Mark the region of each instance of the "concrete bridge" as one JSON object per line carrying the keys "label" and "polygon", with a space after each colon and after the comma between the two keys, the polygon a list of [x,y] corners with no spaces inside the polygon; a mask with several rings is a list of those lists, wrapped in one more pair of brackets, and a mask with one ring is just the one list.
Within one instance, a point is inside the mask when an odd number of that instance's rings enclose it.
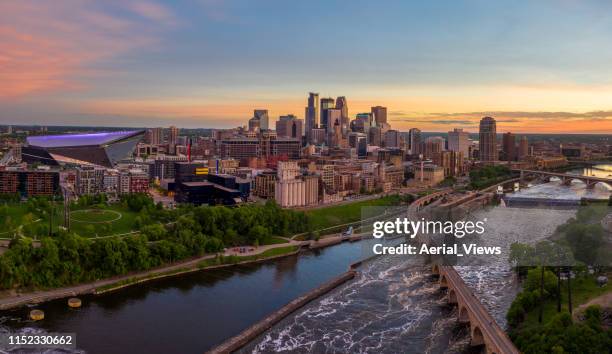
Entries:
{"label": "concrete bridge", "polygon": [[545,177],[556,177],[560,179],[564,185],[569,185],[572,180],[579,180],[586,184],[587,188],[592,188],[598,183],[604,183],[612,186],[612,178],[604,178],[600,177],[588,176],[577,175],[555,172],[544,171],[538,170],[531,170],[513,169],[512,171],[516,172],[520,172],[520,178],[522,181],[525,175],[535,175]]}
{"label": "concrete bridge", "polygon": [[487,354],[519,354],[518,350],[508,337],[465,283],[453,266],[443,266],[434,264],[433,269],[433,273],[439,276],[439,281],[440,287],[447,290],[447,294],[448,302],[458,306],[458,322],[465,324],[469,324],[471,343],[472,346],[483,346]]}

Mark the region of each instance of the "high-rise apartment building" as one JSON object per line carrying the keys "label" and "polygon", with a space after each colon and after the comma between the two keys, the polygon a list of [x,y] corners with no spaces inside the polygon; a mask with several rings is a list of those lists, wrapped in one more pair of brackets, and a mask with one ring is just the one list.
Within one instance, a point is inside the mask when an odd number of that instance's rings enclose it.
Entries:
{"label": "high-rise apartment building", "polygon": [[386,107],[378,106],[374,106],[376,107],[371,107],[371,112],[374,119],[376,123],[376,126],[381,127],[383,126],[383,123],[387,124],[387,109]]}
{"label": "high-rise apartment building", "polygon": [[448,150],[462,153],[464,157],[469,156],[469,133],[462,130],[464,129],[457,129],[457,128],[452,131],[448,131]]}
{"label": "high-rise apartment building", "polygon": [[496,124],[495,118],[489,117],[485,117],[481,119],[479,129],[479,157],[480,161],[486,162],[490,162],[497,161],[498,159]]}
{"label": "high-rise apartment building", "polygon": [[153,145],[159,145],[163,143],[163,128],[159,127],[155,128],[153,128],[149,131],[151,132],[150,137],[150,144]]}
{"label": "high-rise apartment building", "polygon": [[516,161],[517,157],[516,148],[516,139],[515,135],[510,132],[506,132],[508,133],[503,134],[502,144],[503,150],[503,156],[505,161]]}

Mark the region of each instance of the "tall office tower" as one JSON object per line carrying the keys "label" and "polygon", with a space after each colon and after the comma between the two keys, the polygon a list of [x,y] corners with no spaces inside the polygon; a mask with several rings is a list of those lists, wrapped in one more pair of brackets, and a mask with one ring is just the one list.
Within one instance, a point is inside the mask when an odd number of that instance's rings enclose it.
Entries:
{"label": "tall office tower", "polygon": [[353,122],[353,126],[352,127],[353,131],[367,133],[370,128],[372,125],[372,121],[373,121],[371,113],[357,113],[356,118]]}
{"label": "tall office tower", "polygon": [[321,98],[320,103],[320,127],[327,129],[328,125],[330,125],[330,123],[326,121],[325,122],[325,118],[326,110],[331,109],[335,109],[335,100],[332,98]]}
{"label": "tall office tower", "polygon": [[13,133],[13,129],[11,125],[8,125],[7,128],[7,134],[10,135]]}
{"label": "tall office tower", "polygon": [[448,150],[462,153],[464,157],[469,156],[469,133],[463,131],[463,129],[458,129],[456,128],[452,131],[448,131]]}
{"label": "tall office tower", "polygon": [[280,119],[276,123],[276,129],[277,137],[284,137],[297,138],[301,139],[303,132],[303,121],[295,116],[290,114],[285,116],[280,116]]}
{"label": "tall office tower", "polygon": [[396,130],[390,130],[386,132],[385,131],[384,137],[385,147],[390,148],[396,148],[400,147],[400,132]]}
{"label": "tall office tower", "polygon": [[519,159],[523,159],[529,156],[529,145],[528,140],[526,136],[523,136],[520,138],[518,155]]}
{"label": "tall office tower", "polygon": [[254,118],[258,119],[259,121],[259,126],[260,130],[268,130],[269,128],[269,119],[268,110],[266,109],[255,109],[254,112]]}
{"label": "tall office tower", "polygon": [[151,129],[150,142],[153,145],[158,145],[162,144],[163,138],[163,128],[159,127]]}
{"label": "tall office tower", "polygon": [[503,153],[505,161],[516,161],[517,157],[516,150],[516,142],[515,135],[510,132],[508,132],[503,135]]}
{"label": "tall office tower", "polygon": [[322,110],[321,128],[325,129],[327,133],[331,133],[336,123],[341,124],[341,110],[334,108],[328,108]]}
{"label": "tall office tower", "polygon": [[417,155],[421,154],[421,131],[417,128],[412,128],[409,130],[408,137],[408,147],[411,155]]}
{"label": "tall office tower", "polygon": [[378,106],[374,106],[376,107],[371,107],[371,112],[376,123],[376,126],[381,127],[382,127],[383,123],[387,123],[387,109],[386,107]]}
{"label": "tall office tower", "polygon": [[330,134],[331,136],[330,144],[329,145],[333,147],[342,147],[343,143],[342,134],[342,128],[340,123],[340,119],[336,119]]}
{"label": "tall office tower", "polygon": [[307,108],[306,106],[305,111],[305,131],[307,139],[310,143],[311,140],[311,129],[318,128],[319,122],[319,97],[318,93],[309,93]]}
{"label": "tall office tower", "polygon": [[349,122],[348,107],[346,97],[342,96],[338,96],[336,100],[335,108],[340,110],[341,112],[341,124],[342,132],[345,136],[348,131],[349,127]]}
{"label": "tall office tower", "polygon": [[479,129],[479,153],[480,161],[488,162],[497,161],[498,157],[496,134],[496,122],[494,118],[490,117],[485,117],[481,119]]}

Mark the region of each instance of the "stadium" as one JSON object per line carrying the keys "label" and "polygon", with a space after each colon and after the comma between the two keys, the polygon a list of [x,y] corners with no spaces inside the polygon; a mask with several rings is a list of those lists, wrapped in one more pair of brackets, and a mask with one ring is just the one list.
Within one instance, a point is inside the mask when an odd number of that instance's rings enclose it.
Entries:
{"label": "stadium", "polygon": [[49,165],[77,164],[82,165],[92,164],[112,168],[116,163],[130,155],[144,135],[144,130],[132,131],[103,132],[97,133],[60,135],[32,136],[27,138],[26,145],[22,147],[22,161],[29,163],[38,163]]}

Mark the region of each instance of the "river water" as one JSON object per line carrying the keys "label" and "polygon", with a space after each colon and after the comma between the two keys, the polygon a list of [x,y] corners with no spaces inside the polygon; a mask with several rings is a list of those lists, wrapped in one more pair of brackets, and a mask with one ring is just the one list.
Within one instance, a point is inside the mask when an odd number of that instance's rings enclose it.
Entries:
{"label": "river water", "polygon": [[[349,265],[363,257],[364,242],[343,244],[266,263],[193,273],[178,277],[154,281],[105,295],[84,297],[82,309],[68,309],[64,299],[36,306],[46,312],[44,321],[34,322],[26,320],[29,308],[0,312],[0,332],[26,333],[37,332],[76,332],[78,352],[97,353],[202,353],[244,329],[295,298],[346,271]],[[360,268],[356,278],[292,314],[245,347],[242,352],[268,353],[273,351],[332,353],[341,352],[372,353],[422,352],[426,353],[469,352],[469,340],[466,328],[457,325],[454,308],[446,304],[445,298],[422,259],[408,256],[384,256],[365,262]],[[472,213],[469,217],[478,220],[487,219],[487,231],[478,243],[503,246],[506,253],[498,257],[488,257],[486,265],[464,258],[457,269],[500,324],[505,327],[505,314],[518,288],[507,262],[507,248],[513,241],[534,242],[551,234],[555,227],[574,215],[574,210],[508,208],[496,206]],[[530,188],[530,193],[544,191],[550,195],[566,195],[579,186],[565,186],[552,182]]]}

